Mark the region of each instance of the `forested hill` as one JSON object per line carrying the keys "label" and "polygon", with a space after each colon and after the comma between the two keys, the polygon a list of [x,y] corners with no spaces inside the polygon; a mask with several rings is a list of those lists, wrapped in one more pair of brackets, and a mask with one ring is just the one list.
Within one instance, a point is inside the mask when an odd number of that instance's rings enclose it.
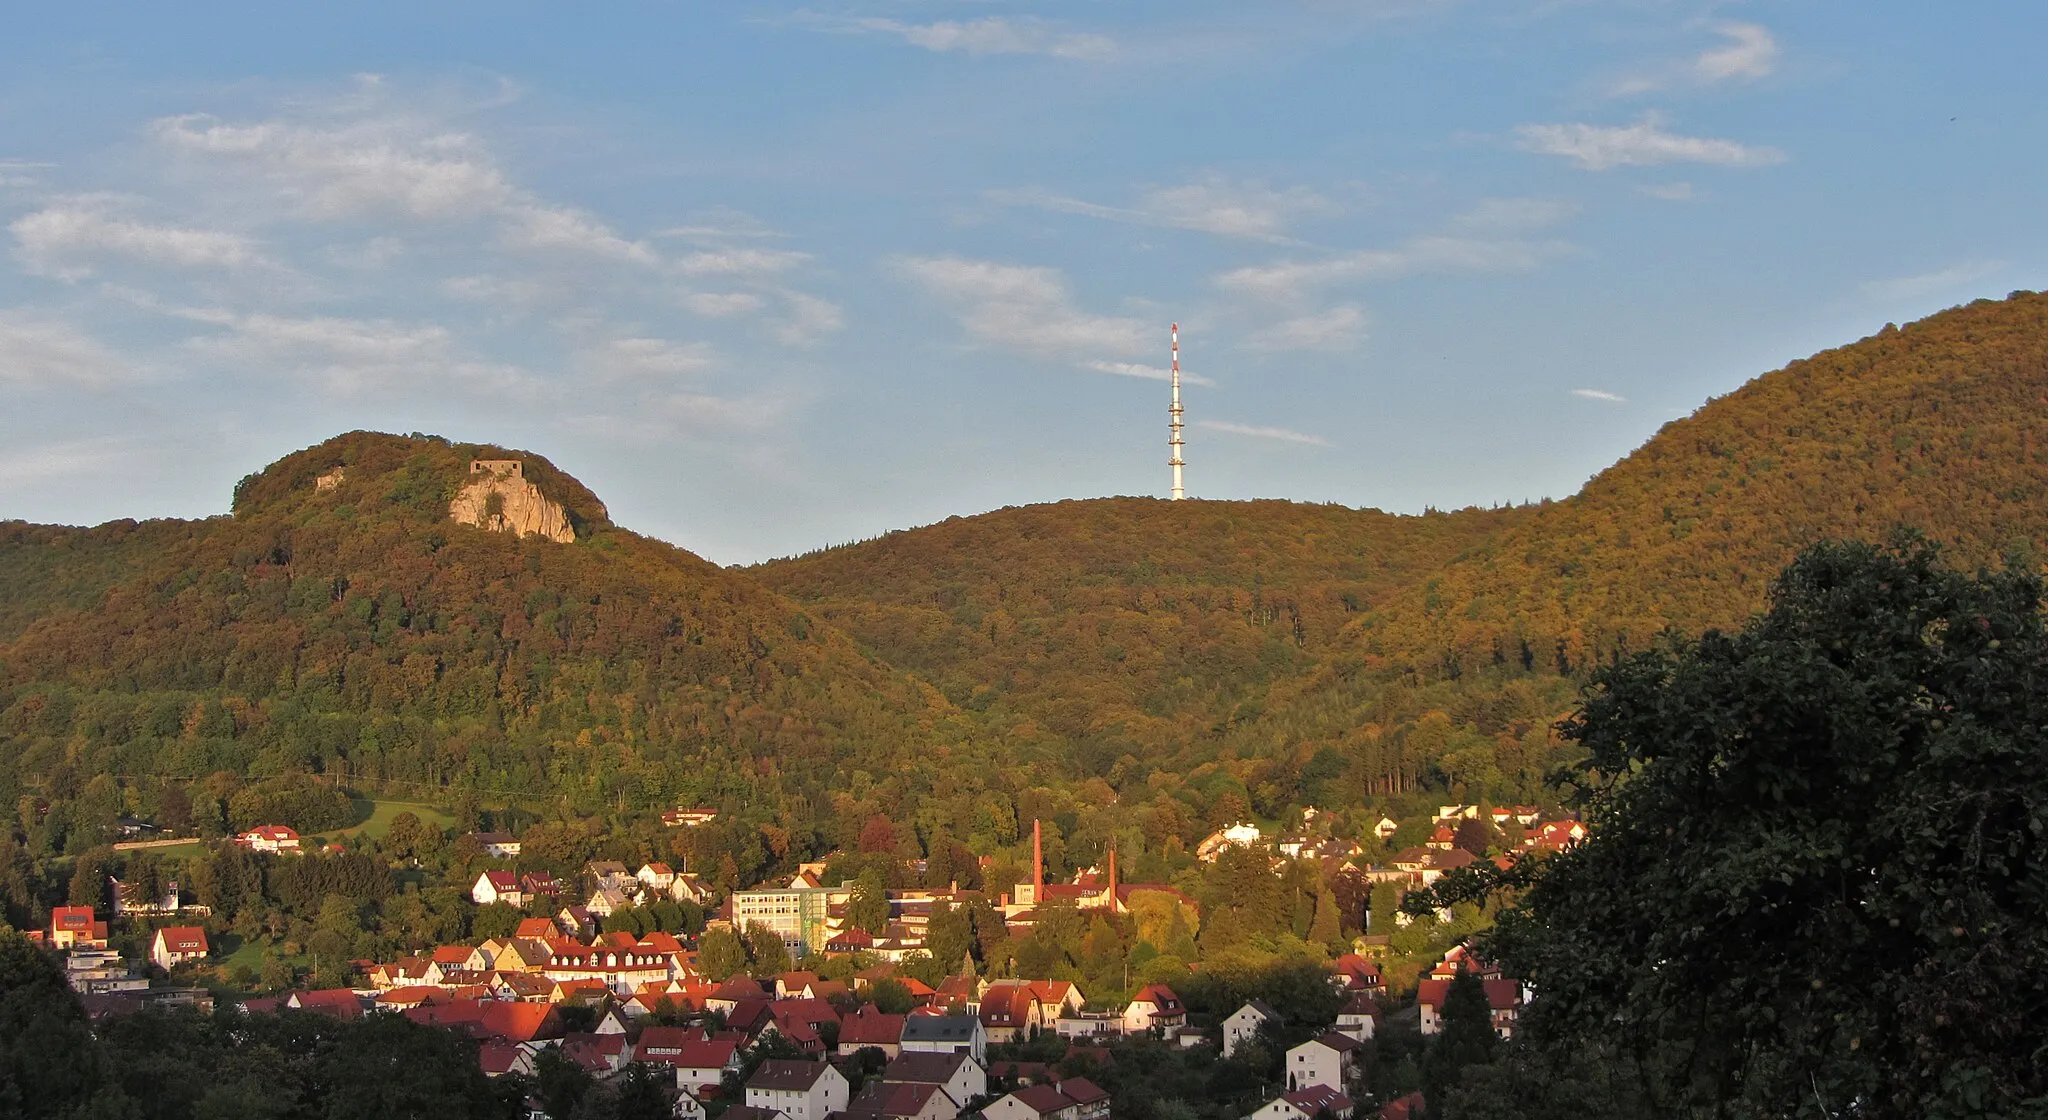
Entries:
{"label": "forested hill", "polygon": [[[238,486],[233,517],[67,529],[13,525],[0,532],[0,628],[0,794],[75,795],[97,775],[247,778],[315,770],[344,779],[473,785],[589,811],[668,807],[680,802],[794,803],[848,783],[853,769],[884,773],[943,732],[945,705],[745,576],[611,525],[594,496],[538,456],[429,438],[353,433],[288,457]],[[579,538],[568,545],[454,524],[447,512],[475,457],[521,459],[527,480],[568,509]],[[158,784],[141,780],[126,798],[146,813]],[[337,486],[315,481],[342,466]]]}
{"label": "forested hill", "polygon": [[1019,734],[1050,734],[1071,744],[1080,772],[1218,771],[1209,799],[1238,788],[1259,810],[1446,781],[1474,795],[1533,796],[1536,774],[1554,758],[1541,730],[1572,693],[1571,679],[1594,659],[1672,627],[1687,633],[1736,623],[1760,606],[1770,580],[1802,544],[1830,535],[1882,538],[1905,526],[1947,543],[1957,563],[1995,562],[2048,529],[2048,296],[2018,293],[1939,314],[1768,373],[1665,429],[1571,498],[1541,506],[1404,517],[1338,507],[1120,499],[1026,507],[947,522],[754,568],[758,578],[844,628],[879,657],[927,676],[956,700]]}
{"label": "forested hill", "polygon": [[[53,851],[124,811],[151,812],[167,778],[200,779],[222,804],[240,781],[294,773],[472,788],[585,820],[646,818],[653,808],[700,801],[726,809],[743,879],[844,842],[875,812],[916,823],[917,844],[955,836],[984,854],[1018,842],[1019,821],[1045,816],[1061,860],[1094,860],[1113,839],[1135,863],[1249,811],[1273,819],[1309,803],[1364,811],[1394,798],[1534,799],[1563,748],[1549,734],[1585,666],[1614,649],[1744,618],[1800,544],[1825,536],[1883,537],[1902,524],[1949,543],[1961,563],[1994,562],[2048,532],[2048,297],[2022,294],[1953,310],[1769,373],[1671,426],[1567,501],[1411,516],[1283,502],[1078,501],[996,511],[738,572],[614,526],[598,498],[538,456],[435,439],[354,433],[287,457],[237,487],[233,517],[78,528],[0,525],[0,805],[44,797]],[[447,516],[472,458],[513,458],[575,531],[569,544],[470,528]]]}
{"label": "forested hill", "polygon": [[1756,379],[1673,424],[1568,500],[1548,505],[1392,599],[1383,611],[1354,623],[1349,634],[1373,654],[1400,661],[1453,659],[1467,668],[1526,657],[1536,664],[1580,666],[1617,648],[1643,645],[1667,625],[1687,633],[1737,624],[1762,605],[1768,582],[1799,547],[1824,537],[1882,539],[1904,526],[1946,544],[1951,564],[1999,564],[2009,553],[2041,561],[2035,542],[2048,536],[2048,295],[2017,293],[2005,301],[1983,300],[1816,355]]}
{"label": "forested hill", "polygon": [[1273,690],[1310,673],[1333,651],[1348,623],[1532,513],[1533,508],[1397,516],[1331,505],[1114,498],[1005,509],[755,568],[757,577],[850,633],[878,657],[931,679],[949,698],[1019,737],[1050,733],[1094,756],[1100,770],[1125,753],[1154,759],[1263,711]]}

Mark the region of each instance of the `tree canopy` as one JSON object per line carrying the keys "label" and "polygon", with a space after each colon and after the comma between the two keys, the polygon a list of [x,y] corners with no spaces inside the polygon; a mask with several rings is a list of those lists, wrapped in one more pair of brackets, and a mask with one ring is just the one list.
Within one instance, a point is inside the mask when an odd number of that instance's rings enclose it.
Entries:
{"label": "tree canopy", "polygon": [[[1524,862],[1486,885],[1516,894],[1481,947],[1537,991],[1523,1025],[1553,1055],[1604,1053],[1635,1068],[1635,1104],[1651,1115],[2039,1116],[2048,1106],[2048,1048],[2040,1017],[2048,998],[2048,708],[2048,645],[2040,578],[2027,569],[1963,573],[1943,567],[1934,548],[1906,539],[1890,547],[1827,543],[1802,554],[1774,585],[1768,610],[1743,629],[1624,658],[1604,670],[1565,734],[1588,750],[1580,801],[1591,835],[1568,851]],[[1479,876],[1416,905],[1470,892]]]}

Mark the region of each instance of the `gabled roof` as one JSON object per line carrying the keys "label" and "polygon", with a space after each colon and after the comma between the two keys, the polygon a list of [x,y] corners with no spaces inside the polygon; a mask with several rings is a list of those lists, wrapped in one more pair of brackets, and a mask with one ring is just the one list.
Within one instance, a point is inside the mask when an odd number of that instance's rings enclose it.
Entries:
{"label": "gabled roof", "polygon": [[904,1082],[937,1084],[942,1085],[950,1081],[964,1063],[972,1061],[969,1055],[961,1053],[912,1052],[903,1053],[889,1061],[882,1072],[882,1080],[886,1082]]}
{"label": "gabled roof", "polygon": [[971,1040],[978,1021],[973,1017],[962,1015],[920,1015],[907,1017],[904,1022],[901,1038],[903,1042],[966,1042]]}
{"label": "gabled roof", "polygon": [[161,927],[157,932],[157,939],[161,941],[169,952],[182,953],[205,953],[209,951],[209,945],[205,931],[202,927],[190,926]]}
{"label": "gabled roof", "polygon": [[1184,1006],[1178,996],[1168,987],[1162,984],[1152,984],[1140,991],[1132,1001],[1134,1003],[1150,1003],[1163,1012],[1184,1011]]}
{"label": "gabled roof", "polygon": [[1381,1018],[1382,1010],[1372,996],[1363,992],[1358,992],[1352,996],[1340,1010],[1340,1016],[1365,1016],[1375,1019]]}
{"label": "gabled roof", "polygon": [[838,1045],[845,1047],[896,1045],[902,1040],[906,1019],[904,1015],[881,1013],[868,1004],[854,1014],[843,1018]]}
{"label": "gabled roof", "polygon": [[479,1046],[478,1053],[479,1063],[484,1073],[489,1076],[498,1076],[512,1072],[524,1053],[517,1045],[501,1042],[486,1042]]}
{"label": "gabled roof", "polygon": [[807,1091],[832,1068],[828,1063],[822,1062],[780,1059],[770,1059],[763,1062],[745,1084],[747,1089]]}
{"label": "gabled roof", "polygon": [[53,930],[74,931],[90,931],[95,919],[94,906],[59,906],[51,909],[51,926]]}
{"label": "gabled roof", "polygon": [[1348,1036],[1331,1031],[1327,1031],[1315,1038],[1301,1044],[1303,1046],[1318,1044],[1341,1053],[1349,1053],[1363,1047],[1362,1043]]}
{"label": "gabled roof", "polygon": [[468,961],[474,951],[473,947],[456,945],[435,947],[431,956],[431,961],[444,965],[460,965]]}
{"label": "gabled roof", "polygon": [[303,1010],[314,1011],[344,1019],[359,1018],[362,1014],[361,1002],[350,989],[328,989],[290,993],[285,1000],[285,1004]]}
{"label": "gabled roof", "polygon": [[850,1103],[843,1115],[862,1119],[912,1117],[922,1114],[935,1094],[944,1097],[946,1106],[940,1110],[947,1115],[957,1112],[959,1104],[938,1084],[921,1083],[870,1081]]}
{"label": "gabled roof", "polygon": [[1352,1108],[1352,1102],[1346,1095],[1334,1088],[1318,1084],[1283,1094],[1283,1098],[1306,1116],[1313,1117],[1326,1109],[1333,1114]]}
{"label": "gabled roof", "polygon": [[559,1018],[550,1004],[489,1000],[483,1006],[481,1020],[483,1027],[491,1035],[513,1042],[527,1042],[553,1034],[559,1034]]}
{"label": "gabled roof", "polygon": [[514,891],[518,889],[518,880],[516,875],[508,870],[485,870],[480,877],[496,891],[501,893]]}
{"label": "gabled roof", "polygon": [[1283,1019],[1279,1013],[1263,1000],[1255,997],[1247,1000],[1240,1010],[1249,1009],[1253,1011],[1264,1021],[1279,1022]]}

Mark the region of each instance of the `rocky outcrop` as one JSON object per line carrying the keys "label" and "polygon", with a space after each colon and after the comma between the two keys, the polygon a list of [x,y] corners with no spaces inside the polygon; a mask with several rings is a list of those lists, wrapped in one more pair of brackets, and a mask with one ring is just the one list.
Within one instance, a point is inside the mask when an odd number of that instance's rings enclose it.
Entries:
{"label": "rocky outcrop", "polygon": [[316,492],[324,492],[336,489],[346,478],[346,467],[337,467],[316,477],[315,482]]}
{"label": "rocky outcrop", "polygon": [[519,536],[538,535],[559,543],[572,543],[576,537],[564,507],[542,495],[538,487],[524,478],[520,460],[478,460],[470,463],[470,481],[457,493],[449,508],[449,516],[456,522]]}

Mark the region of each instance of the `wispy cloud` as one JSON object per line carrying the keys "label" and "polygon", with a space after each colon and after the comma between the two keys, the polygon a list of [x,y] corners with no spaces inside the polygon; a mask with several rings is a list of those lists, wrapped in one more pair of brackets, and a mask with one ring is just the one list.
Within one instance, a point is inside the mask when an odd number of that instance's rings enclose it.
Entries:
{"label": "wispy cloud", "polygon": [[1952,291],[1976,283],[1998,272],[2005,264],[2001,261],[1980,259],[1958,263],[1946,268],[1926,273],[1869,282],[1861,285],[1861,291],[1866,297],[1878,302],[1893,302],[1916,299]]}
{"label": "wispy cloud", "polygon": [[24,389],[75,387],[102,387],[138,379],[147,373],[136,362],[118,355],[78,327],[56,318],[25,310],[0,310],[0,383]]}
{"label": "wispy cloud", "polygon": [[1284,243],[1297,243],[1284,233],[1289,223],[1299,216],[1332,210],[1331,201],[1306,188],[1275,189],[1259,182],[1235,182],[1220,176],[1208,176],[1186,184],[1146,189],[1132,207],[1108,206],[1033,188],[988,191],[987,198],[1002,205],[1024,206],[1118,222],[1199,231],[1221,236]]}
{"label": "wispy cloud", "polygon": [[1363,250],[1320,259],[1288,260],[1230,270],[1216,277],[1217,284],[1242,295],[1293,304],[1311,290],[1339,282],[1384,279],[1424,272],[1455,271],[1508,271],[1532,268],[1551,247],[1518,240],[1494,240],[1464,237],[1435,236],[1418,238],[1394,249]]}
{"label": "wispy cloud", "polygon": [[1196,420],[1193,426],[1207,430],[1323,447],[1331,446],[1330,441],[1320,436],[1280,427],[1247,425],[1228,421],[1212,420]]}
{"label": "wispy cloud", "polygon": [[1686,60],[1652,67],[1624,77],[1614,83],[1608,91],[1611,96],[1628,97],[1678,86],[1710,86],[1724,83],[1756,81],[1775,72],[1782,51],[1769,28],[1753,23],[1726,21],[1707,25],[1722,41]]}
{"label": "wispy cloud", "polygon": [[1357,306],[1341,305],[1317,312],[1291,317],[1251,333],[1245,340],[1246,348],[1259,350],[1341,352],[1354,349],[1365,335],[1365,313]]}
{"label": "wispy cloud", "polygon": [[1579,212],[1578,204],[1561,199],[1524,197],[1484,198],[1455,220],[1455,224],[1468,229],[1497,230],[1525,230],[1549,227],[1565,221]]}
{"label": "wispy cloud", "polygon": [[1080,61],[1102,61],[1116,56],[1117,43],[1107,35],[1067,30],[1041,19],[991,16],[965,21],[945,20],[928,23],[911,23],[885,18],[845,18],[806,13],[798,22],[830,31],[887,35],[932,52],[976,55],[1040,55]]}
{"label": "wispy cloud", "polygon": [[1608,391],[1590,388],[1576,388],[1570,391],[1572,395],[1586,399],[1612,403],[1626,403],[1627,398]]}
{"label": "wispy cloud", "polygon": [[898,262],[900,269],[935,299],[946,305],[967,332],[983,342],[1011,347],[1042,356],[1087,362],[1108,355],[1122,357],[1144,352],[1156,330],[1133,318],[1091,314],[1076,307],[1061,274],[1053,268],[1009,265],[957,257],[908,258]]}
{"label": "wispy cloud", "polygon": [[1586,170],[1601,171],[1624,166],[1648,166],[1672,163],[1696,163],[1726,166],[1760,166],[1785,162],[1786,154],[1775,148],[1746,145],[1732,140],[1686,136],[1666,131],[1659,116],[1652,114],[1628,126],[1603,126],[1581,123],[1527,124],[1516,127],[1519,148],[1525,151],[1570,159]]}
{"label": "wispy cloud", "polygon": [[218,309],[187,309],[180,316],[219,328],[186,341],[189,350],[212,361],[268,375],[282,372],[309,377],[331,390],[350,393],[453,383],[491,392],[531,397],[541,393],[544,384],[528,371],[468,354],[448,328],[438,324],[408,324],[385,319],[359,319],[331,316],[289,316]]}
{"label": "wispy cloud", "polygon": [[16,240],[16,256],[32,271],[75,279],[90,274],[97,264],[109,258],[122,258],[154,266],[233,269],[272,265],[252,240],[240,234],[214,229],[151,224],[119,216],[100,206],[71,204],[39,209],[14,221],[9,228]]}
{"label": "wispy cloud", "polygon": [[92,438],[0,451],[0,486],[16,487],[55,479],[104,475],[133,468],[145,457],[132,439],[121,437]]}
{"label": "wispy cloud", "polygon": [[[1080,363],[1081,368],[1103,373],[1159,381],[1171,381],[1171,369],[1152,366],[1140,363],[1107,361],[1098,359]],[[1184,384],[1199,386],[1215,386],[1214,381],[1182,369],[1181,379]]]}

